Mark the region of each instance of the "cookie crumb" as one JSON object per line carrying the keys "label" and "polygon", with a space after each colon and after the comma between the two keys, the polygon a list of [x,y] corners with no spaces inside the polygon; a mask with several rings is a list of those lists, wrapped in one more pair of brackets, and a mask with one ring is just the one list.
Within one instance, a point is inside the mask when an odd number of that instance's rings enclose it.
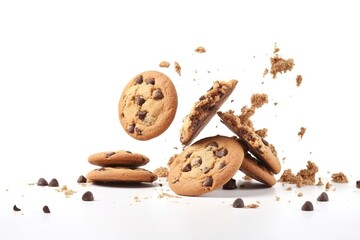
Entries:
{"label": "cookie crumb", "polygon": [[331,175],[332,179],[333,182],[340,183],[348,183],[348,181],[347,176],[342,172],[338,172],[340,173],[335,173]]}
{"label": "cookie crumb", "polygon": [[301,192],[300,192],[296,195],[299,197],[303,197],[303,193]]}
{"label": "cookie crumb", "polygon": [[178,155],[179,154],[174,154],[174,155],[170,157],[167,163],[168,166],[170,166],[176,158]]}
{"label": "cookie crumb", "polygon": [[174,195],[167,193],[162,192],[162,194],[161,192],[158,196],[158,198],[168,197],[173,198],[182,198],[180,196]]}
{"label": "cookie crumb", "polygon": [[315,175],[318,171],[318,168],[314,162],[308,161],[307,164],[307,168],[305,169],[300,170],[296,175],[293,174],[291,169],[284,170],[284,171],[279,180],[280,182],[284,182],[292,184],[296,184],[297,187],[301,187],[303,185],[314,185],[315,183]]}
{"label": "cookie crumb", "polygon": [[158,169],[157,167],[154,171],[155,174],[159,177],[168,177],[169,171],[167,167],[159,167]]}
{"label": "cookie crumb", "polygon": [[63,185],[60,189],[57,189],[58,192],[63,192],[66,197],[69,197],[76,193],[76,191],[69,189],[68,189],[67,185]]}
{"label": "cookie crumb", "polygon": [[207,50],[203,47],[200,46],[196,48],[195,51],[195,52],[200,53],[205,53],[206,51]]}
{"label": "cookie crumb", "polygon": [[275,200],[278,201],[280,201],[280,197],[279,196],[275,196]]}
{"label": "cookie crumb", "polygon": [[269,73],[269,69],[267,68],[265,68],[263,73],[263,77],[264,77]]}
{"label": "cookie crumb", "polygon": [[275,54],[273,58],[272,56],[270,59],[271,63],[271,68],[270,73],[272,74],[272,78],[275,79],[278,73],[285,73],[292,70],[294,65],[294,60],[290,58],[289,59],[285,59],[278,56],[278,54]]}
{"label": "cookie crumb", "polygon": [[267,128],[262,128],[264,129],[259,129],[255,131],[256,134],[263,138],[267,137],[267,130],[268,132]]}
{"label": "cookie crumb", "polygon": [[305,127],[301,127],[299,132],[298,133],[298,137],[299,135],[300,139],[302,139],[306,131],[306,128]]}
{"label": "cookie crumb", "polygon": [[302,76],[303,75],[297,75],[296,80],[296,85],[298,88],[301,84],[303,79]]}
{"label": "cookie crumb", "polygon": [[292,187],[289,187],[284,190],[288,191],[291,191],[292,189]]}
{"label": "cookie crumb", "polygon": [[318,180],[318,184],[317,182],[316,186],[320,186],[324,185],[324,184],[319,176]]}
{"label": "cookie crumb", "polygon": [[325,186],[325,190],[327,191],[331,188],[332,184],[329,182],[327,182]]}
{"label": "cookie crumb", "polygon": [[263,106],[264,104],[268,103],[268,95],[263,93],[262,94],[258,93],[259,94],[252,94],[251,99],[251,106],[255,108],[259,108]]}
{"label": "cookie crumb", "polygon": [[246,205],[245,208],[249,208],[254,209],[259,207],[259,204],[254,203],[252,204]]}
{"label": "cookie crumb", "polygon": [[244,177],[243,175],[243,180],[247,180],[248,181],[252,180],[252,178],[250,176],[246,175]]}
{"label": "cookie crumb", "polygon": [[168,68],[170,66],[170,62],[166,61],[162,61],[159,63],[159,67],[164,68]]}
{"label": "cookie crumb", "polygon": [[178,73],[180,77],[181,75],[181,67],[179,63],[175,61],[174,63],[175,67],[176,74],[177,73]]}

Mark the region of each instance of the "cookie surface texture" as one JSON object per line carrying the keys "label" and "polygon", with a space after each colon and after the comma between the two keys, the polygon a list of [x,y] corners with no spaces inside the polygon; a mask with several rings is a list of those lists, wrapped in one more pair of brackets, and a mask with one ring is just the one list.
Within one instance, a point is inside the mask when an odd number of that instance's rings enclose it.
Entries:
{"label": "cookie surface texture", "polygon": [[272,186],[276,184],[276,180],[273,174],[261,163],[256,159],[250,155],[249,154],[245,154],[243,162],[240,168],[241,171],[252,178],[269,186]]}
{"label": "cookie surface texture", "polygon": [[276,174],[281,171],[281,167],[280,160],[278,159],[276,150],[274,146],[266,141],[265,139],[256,134],[254,130],[249,126],[242,125],[239,118],[231,112],[219,112],[217,113],[224,124],[231,130],[241,139],[244,141],[249,148],[249,151],[268,168],[271,172]]}
{"label": "cookie surface texture", "polygon": [[120,98],[118,106],[118,112],[120,123],[128,135],[138,140],[148,140],[158,136],[168,129],[174,118],[176,113],[178,102],[177,93],[174,85],[168,76],[158,71],[146,71],[135,76],[125,87]]}
{"label": "cookie surface texture", "polygon": [[242,147],[235,139],[223,136],[215,136],[202,139],[196,142],[187,148],[175,158],[170,167],[168,179],[170,188],[176,193],[180,195],[195,196],[210,192],[220,187],[229,181],[239,169],[243,160],[244,155],[244,151]]}
{"label": "cookie surface texture", "polygon": [[114,167],[104,167],[90,171],[87,175],[87,179],[93,182],[106,182],[110,183],[121,182],[152,182],[156,180],[157,179],[157,175],[147,170],[140,168],[134,168]]}
{"label": "cookie surface texture", "polygon": [[94,165],[105,167],[116,166],[121,166],[136,167],[144,165],[148,163],[149,162],[149,158],[144,155],[137,153],[133,153],[129,151],[120,150],[118,151],[111,151],[95,153],[89,156],[88,158],[88,162]]}
{"label": "cookie surface texture", "polygon": [[218,81],[214,82],[213,86],[203,95],[199,99],[194,105],[189,114],[185,117],[183,121],[183,125],[180,131],[180,140],[183,145],[189,145],[196,137],[216,113],[229,96],[233,91],[237,84],[238,80],[231,80],[229,81]]}

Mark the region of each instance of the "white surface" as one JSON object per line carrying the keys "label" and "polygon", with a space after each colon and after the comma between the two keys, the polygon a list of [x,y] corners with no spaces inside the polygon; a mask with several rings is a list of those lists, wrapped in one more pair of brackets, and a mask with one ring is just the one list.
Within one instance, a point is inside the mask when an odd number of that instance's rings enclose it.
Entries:
{"label": "white surface", "polygon": [[[125,3],[113,1],[0,1],[0,155],[2,172],[0,176],[0,239],[63,239],[67,237],[93,239],[288,239],[356,239],[356,225],[360,219],[360,190],[355,188],[355,181],[360,179],[356,151],[358,147],[358,75],[359,37],[356,29],[360,18],[354,1],[320,1],[308,3],[301,1],[276,1],[237,3],[233,1],[131,1]],[[163,179],[148,187],[123,187],[81,186],[76,183],[78,177],[93,168],[87,161],[88,154],[100,151],[123,149],[146,154],[152,160],[146,167],[151,170],[165,165],[170,156],[180,151],[179,132],[181,121],[195,100],[209,88],[214,80],[227,80],[232,78],[240,80],[238,86],[221,110],[233,109],[239,113],[241,107],[248,104],[252,93],[268,93],[270,103],[258,110],[253,118],[256,128],[268,127],[268,140],[275,145],[283,162],[283,169],[292,168],[295,173],[305,166],[308,160],[314,161],[321,169],[317,175],[325,182],[331,180],[331,173],[343,171],[349,178],[349,184],[335,184],[329,192],[330,203],[319,203],[315,200],[325,187],[307,187],[285,190],[288,186],[279,184],[269,189],[248,188],[229,191],[220,190],[200,197],[159,197],[163,191],[174,196]],[[136,141],[125,134],[117,118],[117,103],[124,86],[136,73],[153,69],[162,71],[171,77],[178,90],[179,106],[175,120],[168,130],[158,138],[145,142]],[[292,71],[279,76],[274,81],[269,75],[263,78],[263,70],[270,67],[269,61],[276,42],[281,57],[294,59],[296,65]],[[53,189],[27,185],[37,181],[41,176],[49,180],[54,177],[77,193],[68,198]],[[197,139],[217,134],[232,135],[215,116]],[[258,209],[233,209],[231,205],[236,197],[242,197],[246,204],[260,202]],[[315,212],[304,212],[299,209],[306,200],[314,202]],[[90,189],[95,196],[95,202],[83,202],[80,195]],[[181,77],[172,69],[175,60],[183,67]],[[163,59],[171,62],[170,69],[161,69],[157,66]],[[302,125],[307,128],[304,138],[299,140],[297,133]],[[301,87],[296,87],[295,78],[300,73],[304,79]],[[208,51],[203,54],[196,54],[194,48],[204,46]],[[44,214],[41,209],[46,203],[52,214]],[[22,212],[13,212],[12,207],[16,203]],[[305,196],[297,197],[297,192],[302,192]]]}

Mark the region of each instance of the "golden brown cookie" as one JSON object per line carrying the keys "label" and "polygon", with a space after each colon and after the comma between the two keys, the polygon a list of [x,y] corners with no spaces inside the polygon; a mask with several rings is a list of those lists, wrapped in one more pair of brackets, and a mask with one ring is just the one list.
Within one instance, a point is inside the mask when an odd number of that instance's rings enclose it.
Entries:
{"label": "golden brown cookie", "polygon": [[274,146],[270,144],[263,138],[256,134],[254,130],[249,126],[242,125],[239,118],[231,111],[227,112],[219,112],[217,113],[221,119],[224,124],[237,135],[240,139],[244,141],[249,148],[249,151],[260,161],[272,172],[276,174],[281,171],[281,165],[279,160],[277,156],[277,153]]}
{"label": "golden brown cookie", "polygon": [[187,148],[175,158],[170,167],[168,179],[170,188],[176,193],[180,195],[197,196],[212,191],[226,184],[235,174],[239,169],[244,157],[244,151],[242,147],[235,139],[223,136],[215,136],[202,139],[196,142]]}
{"label": "golden brown cookie", "polygon": [[147,170],[140,168],[134,168],[114,167],[104,167],[90,171],[87,175],[87,179],[93,182],[106,182],[110,183],[121,182],[152,182],[156,180],[157,179],[157,175]]}
{"label": "golden brown cookie", "polygon": [[236,86],[238,81],[236,80],[232,80],[228,81],[218,81],[214,82],[213,86],[203,95],[199,99],[194,105],[189,114],[185,117],[183,121],[183,125],[180,131],[180,140],[183,145],[189,145],[196,137],[207,124],[216,113],[232,92]]}
{"label": "golden brown cookie", "polygon": [[241,171],[252,178],[269,186],[272,186],[276,184],[276,180],[273,174],[260,162],[255,158],[249,154],[245,153],[244,159],[242,164],[240,168]]}
{"label": "golden brown cookie", "polygon": [[178,103],[177,93],[175,87],[170,79],[163,73],[156,71],[148,71],[139,74],[129,81],[129,82],[124,89],[120,98],[118,108],[119,120],[126,133],[132,137],[139,140],[148,140],[158,136],[164,132],[171,124],[175,116]]}
{"label": "golden brown cookie", "polygon": [[135,167],[144,165],[148,163],[149,162],[149,158],[144,155],[137,153],[133,153],[129,151],[119,150],[121,151],[113,151],[101,152],[93,154],[88,157],[88,162],[94,165],[105,167],[116,166],[120,166]]}

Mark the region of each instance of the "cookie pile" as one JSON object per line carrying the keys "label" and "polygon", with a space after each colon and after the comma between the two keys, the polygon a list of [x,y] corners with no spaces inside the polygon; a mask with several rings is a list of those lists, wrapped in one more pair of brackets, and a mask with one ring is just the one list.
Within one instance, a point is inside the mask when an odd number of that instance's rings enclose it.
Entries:
{"label": "cookie pile", "polygon": [[127,151],[122,150],[114,152],[101,152],[90,155],[88,158],[89,163],[96,165],[101,167],[91,171],[87,175],[87,179],[95,183],[99,183],[134,182],[152,182],[157,179],[157,175],[145,169],[139,167],[149,163],[149,158],[144,155]]}

